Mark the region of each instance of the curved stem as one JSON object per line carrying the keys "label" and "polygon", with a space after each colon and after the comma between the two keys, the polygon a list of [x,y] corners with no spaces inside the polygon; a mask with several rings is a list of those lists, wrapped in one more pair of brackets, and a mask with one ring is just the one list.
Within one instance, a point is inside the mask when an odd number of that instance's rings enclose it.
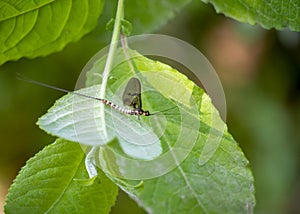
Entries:
{"label": "curved stem", "polygon": [[[107,83],[109,75],[109,73],[111,70],[113,63],[113,59],[118,45],[118,41],[120,36],[121,26],[121,20],[123,17],[124,4],[124,0],[119,0],[118,2],[116,15],[115,20],[112,37],[106,61],[105,67],[103,73],[102,82],[100,92],[100,96],[101,98],[105,98]],[[105,137],[107,137],[107,133],[105,124],[105,120],[104,105],[101,105],[100,111],[101,115],[104,133]]]}
{"label": "curved stem", "polygon": [[[100,92],[100,97],[104,99],[105,99],[106,90],[108,78],[113,64],[113,60],[115,53],[117,49],[119,37],[120,37],[121,25],[121,20],[123,17],[124,0],[119,0],[118,3],[114,26],[113,31],[112,38],[110,44],[108,53],[105,66],[102,77],[102,82]],[[88,172],[90,178],[91,178],[97,175],[97,170],[93,162],[93,160],[95,157],[95,153],[98,147],[99,146],[93,146],[91,150],[88,153],[86,157],[85,162],[86,169]],[[106,123],[105,116],[105,107],[103,103],[100,107],[101,122],[103,127],[103,134],[106,139],[107,137]]]}

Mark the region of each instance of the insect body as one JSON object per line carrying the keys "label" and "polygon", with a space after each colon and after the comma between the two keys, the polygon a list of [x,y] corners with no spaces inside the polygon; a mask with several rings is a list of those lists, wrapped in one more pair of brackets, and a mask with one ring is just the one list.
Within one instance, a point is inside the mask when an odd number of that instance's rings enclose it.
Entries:
{"label": "insect body", "polygon": [[137,108],[131,109],[126,109],[119,106],[105,99],[99,99],[100,101],[106,105],[107,105],[113,108],[122,113],[132,115],[136,115],[140,116],[142,115],[146,116],[150,116],[150,112],[149,111],[145,111],[142,109]]}
{"label": "insect body", "polygon": [[50,88],[67,93],[69,93],[80,96],[92,99],[97,100],[110,107],[122,113],[130,115],[134,115],[141,116],[141,115],[148,116],[152,115],[149,111],[145,111],[142,109],[141,90],[141,84],[139,80],[139,79],[134,77],[129,80],[125,88],[123,95],[123,104],[131,107],[134,109],[127,109],[117,105],[108,100],[94,97],[65,89],[60,88],[50,85],[24,77],[19,74],[18,74],[17,78],[24,81],[39,85]]}
{"label": "insect body", "polygon": [[151,115],[149,111],[144,111],[142,108],[141,89],[141,84],[138,78],[132,77],[128,82],[123,93],[122,100],[123,100],[123,104],[129,106],[133,108],[133,110],[128,110],[131,111],[129,114],[127,109],[127,114],[136,115],[141,116],[139,115],[149,116]]}

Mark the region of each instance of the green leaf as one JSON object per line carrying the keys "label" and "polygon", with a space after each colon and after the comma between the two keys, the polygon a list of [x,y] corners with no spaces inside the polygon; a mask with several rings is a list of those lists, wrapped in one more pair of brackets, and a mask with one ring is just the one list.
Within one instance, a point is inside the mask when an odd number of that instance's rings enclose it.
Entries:
{"label": "green leaf", "polygon": [[[198,105],[201,106],[200,111],[203,112],[200,127],[200,136],[192,150],[186,159],[174,169],[168,173],[154,179],[143,180],[143,186],[138,188],[127,185],[133,181],[127,180],[119,181],[115,180],[118,185],[124,190],[141,206],[150,213],[161,213],[159,212],[169,213],[251,213],[255,205],[253,178],[247,160],[235,141],[225,129],[220,144],[210,157],[205,163],[201,160],[205,149],[211,141],[207,139],[211,137],[210,129],[213,129],[216,124],[204,123],[209,118],[211,118],[211,114],[216,114],[216,110],[213,107],[209,99],[205,94],[201,95],[199,89],[195,89],[199,95]],[[220,137],[220,132],[214,132],[215,137]],[[177,161],[177,156],[174,154],[174,161]],[[220,118],[218,122],[223,123]]]}
{"label": "green leaf", "polygon": [[[149,83],[164,96],[159,99],[151,92],[148,96],[142,95],[147,107],[155,109],[167,108],[166,103],[170,98],[184,105],[180,107],[181,120],[174,114],[167,116],[167,123],[162,142],[164,153],[157,160],[150,163],[140,161],[136,162],[123,157],[117,149],[110,147],[99,153],[99,162],[104,161],[102,168],[107,174],[141,206],[150,213],[158,213],[162,212],[173,213],[249,213],[255,205],[253,177],[246,158],[232,137],[228,132],[225,124],[212,104],[210,99],[202,90],[181,74],[167,65],[141,57],[137,53],[131,52],[131,57],[136,56],[134,60],[137,70],[141,72],[140,76],[146,76],[143,86],[145,91]],[[131,72],[127,62],[122,63],[122,58],[119,53],[114,60],[117,65],[111,72],[110,89],[116,87],[118,80],[128,76]],[[171,157],[174,163],[180,163],[167,173],[152,179],[147,178],[150,172],[159,173],[159,166],[164,164],[162,157],[166,156],[169,145],[173,148]],[[101,73],[103,65],[103,61],[94,62],[94,67],[87,73],[87,85],[92,85],[101,82]],[[183,106],[187,105],[184,98],[188,94],[192,94],[195,99],[195,103],[201,114],[197,116],[195,111],[187,111]],[[177,148],[173,138],[179,132],[184,132],[184,128],[180,130],[179,125],[186,125],[190,122],[186,134],[181,138],[177,135],[183,144]],[[124,175],[136,180],[132,175],[139,176],[145,175],[145,178],[134,182],[129,179],[119,180]],[[185,146],[194,140],[193,135],[196,128],[198,136],[192,149]],[[191,149],[184,161],[181,155],[187,149]],[[182,94],[180,84],[185,85],[187,90]],[[142,182],[144,185],[136,185]],[[162,122],[158,119],[157,123]]]}
{"label": "green leaf", "polygon": [[[129,52],[138,71],[134,73],[124,58],[122,50],[119,50],[114,59],[114,67],[110,74],[107,97],[120,105],[120,99],[126,83],[131,76],[136,76],[141,80],[143,91],[142,96],[143,108],[153,112],[169,109],[166,113],[140,118],[140,125],[136,125],[132,130],[119,125],[119,119],[111,133],[115,139],[106,146],[100,147],[95,163],[99,163],[103,171],[150,213],[158,213],[162,212],[175,213],[250,213],[255,204],[253,178],[246,158],[228,131],[226,125],[222,120],[206,94],[192,82],[169,66],[146,58],[133,51]],[[134,132],[133,136],[144,133],[143,127],[147,127],[159,138],[162,149],[162,154],[155,156],[148,155],[150,148],[144,153],[148,157],[143,159],[138,153],[146,147],[135,139],[128,140],[127,144],[122,143],[122,134]],[[71,107],[67,105],[71,100],[65,101],[63,96],[61,104],[57,103],[46,115],[41,118],[39,123],[42,128],[52,133],[54,125],[60,125],[60,115],[69,114],[73,111]],[[105,60],[105,56],[94,62],[87,75],[87,87],[79,92],[97,91],[101,82],[101,74]],[[134,124],[137,118],[120,114],[111,109],[105,105],[106,115],[110,121],[109,116],[115,114],[126,122]],[[99,118],[92,111],[98,111],[98,107],[93,109],[96,104],[89,103],[90,107],[84,110],[94,109],[82,117],[91,120]],[[74,125],[74,119],[64,118],[63,123],[68,127]],[[77,129],[77,135],[85,135],[86,129]],[[56,134],[62,133],[64,127],[58,127]],[[93,126],[87,125],[89,131]],[[84,111],[78,111],[79,114],[84,114]],[[57,110],[62,112],[51,114]],[[77,97],[84,103],[84,99]],[[125,150],[131,150],[130,154]]]}
{"label": "green leaf", "polygon": [[113,28],[115,23],[115,19],[113,18],[111,18],[106,24],[106,30],[110,31],[111,33],[113,30]]}
{"label": "green leaf", "polygon": [[[176,13],[178,13],[184,6],[188,4],[192,0],[138,0],[140,1],[132,0],[126,0],[124,6],[124,18],[132,24],[132,35],[153,32],[159,29],[162,25],[166,24],[169,20],[175,17]],[[98,36],[103,34],[103,26],[113,17],[116,10],[116,1],[106,1],[102,17],[104,18],[99,21],[104,23],[99,25],[98,30],[99,31]]]}
{"label": "green leaf", "polygon": [[68,43],[76,41],[89,32],[96,26],[98,17],[102,10],[103,4],[103,0],[62,0],[16,1],[9,1],[0,0],[0,6],[1,10],[0,17],[0,27],[1,31],[0,42],[0,65],[9,60],[16,60],[23,57],[33,58],[39,56],[44,56],[54,52],[62,50]]}
{"label": "green leaf", "polygon": [[[73,94],[69,94],[58,100],[53,107],[49,109],[48,113],[39,119],[38,124],[44,130],[53,135],[72,141],[91,146],[98,145],[103,145],[109,143],[117,136],[120,141],[121,146],[126,154],[142,159],[152,159],[160,155],[162,151],[159,139],[152,131],[148,125],[141,126],[138,120],[131,120],[124,115],[108,107],[105,108],[105,115],[101,114],[100,110],[102,103],[96,100],[81,97]],[[78,93],[94,97],[97,97],[100,91],[100,85],[96,85],[94,86],[76,91]],[[113,96],[113,93],[108,93],[108,99],[121,106],[120,101]],[[151,141],[151,144],[138,147],[134,145],[137,143],[142,143],[147,141]],[[105,123],[101,120],[105,116]],[[120,127],[117,132],[116,127]],[[134,144],[131,143],[133,140]]]}
{"label": "green leaf", "polygon": [[283,1],[279,0],[267,1],[259,0],[261,1],[252,1],[216,0],[201,0],[204,2],[213,4],[218,13],[223,13],[227,16],[235,19],[241,22],[245,22],[253,25],[257,23],[268,29],[272,28],[279,29],[289,28],[295,31],[300,31],[300,20],[298,17],[299,13],[300,1]]}
{"label": "green leaf", "polygon": [[24,166],[10,188],[6,200],[5,213],[109,213],[111,207],[115,202],[118,189],[102,172],[99,172],[100,182],[90,182],[90,185],[84,185],[77,181],[83,179],[89,179],[85,170],[84,159],[84,153],[79,144],[60,139],[45,148],[28,161],[25,167]]}

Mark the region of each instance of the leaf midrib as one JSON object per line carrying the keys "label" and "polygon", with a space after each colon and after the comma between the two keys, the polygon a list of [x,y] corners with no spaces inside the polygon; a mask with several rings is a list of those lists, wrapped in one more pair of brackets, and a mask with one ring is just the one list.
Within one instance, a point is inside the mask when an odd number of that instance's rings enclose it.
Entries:
{"label": "leaf midrib", "polygon": [[47,213],[51,212],[51,211],[59,202],[69,188],[72,182],[72,181],[78,170],[82,159],[84,157],[83,153],[81,156],[83,156],[80,159],[80,161],[78,161],[77,167],[76,167],[72,176],[69,177],[71,177],[70,180],[61,193],[57,199],[52,203],[51,207],[50,207],[44,212]]}
{"label": "leaf midrib", "polygon": [[208,213],[206,209],[205,210],[204,206],[199,199],[197,194],[196,193],[193,189],[192,186],[189,181],[182,167],[181,168],[182,161],[180,164],[176,156],[171,148],[172,148],[169,142],[169,139],[168,141],[164,135],[163,137],[169,148],[169,150],[175,162],[176,162],[177,168],[182,176],[186,184],[186,185],[191,191],[198,204],[203,210],[206,213]]}

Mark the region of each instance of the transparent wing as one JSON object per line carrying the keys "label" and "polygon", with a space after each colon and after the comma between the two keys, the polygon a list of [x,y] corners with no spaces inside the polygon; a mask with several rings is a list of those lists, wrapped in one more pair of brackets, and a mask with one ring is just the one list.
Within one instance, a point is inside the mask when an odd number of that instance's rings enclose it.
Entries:
{"label": "transparent wing", "polygon": [[141,90],[141,85],[140,80],[134,77],[133,76],[128,82],[123,93],[122,100],[123,100],[123,104],[129,106],[133,107],[135,109],[142,109]]}

